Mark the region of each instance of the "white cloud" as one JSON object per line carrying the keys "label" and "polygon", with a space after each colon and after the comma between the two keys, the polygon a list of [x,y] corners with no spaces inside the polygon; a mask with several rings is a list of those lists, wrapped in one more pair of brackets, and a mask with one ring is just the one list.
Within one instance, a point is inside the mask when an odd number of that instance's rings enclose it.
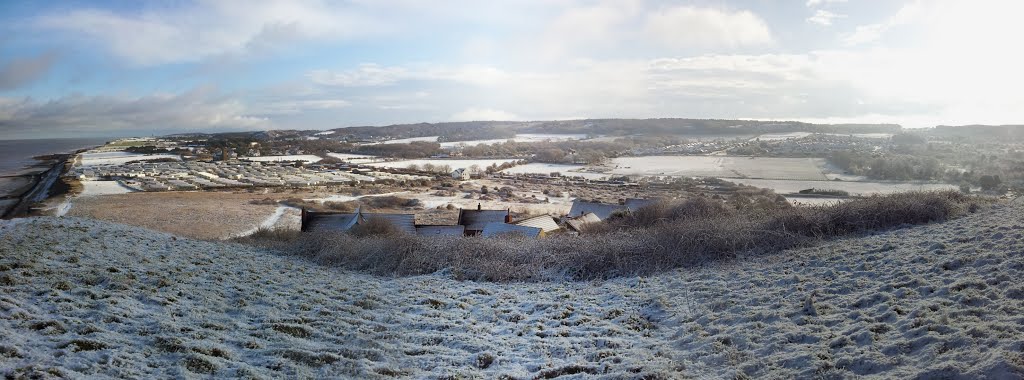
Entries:
{"label": "white cloud", "polygon": [[50,69],[56,60],[56,54],[52,53],[45,53],[35,57],[24,57],[11,59],[5,62],[0,62],[0,90],[7,90],[19,88],[32,82],[44,76]]}
{"label": "white cloud", "polygon": [[9,98],[0,102],[0,136],[25,136],[37,131],[40,126],[45,126],[49,134],[56,136],[75,134],[121,134],[128,132],[148,134],[154,131],[165,131],[263,129],[271,126],[268,119],[251,116],[241,101],[219,93],[211,88],[199,88],[180,94],[157,94],[133,98],[101,96],[72,95],[44,102],[27,99],[16,101]]}
{"label": "white cloud", "polygon": [[508,77],[507,73],[497,68],[491,66],[477,65],[444,66],[420,64],[405,66],[383,66],[376,64],[361,64],[358,68],[339,71],[319,70],[312,71],[306,74],[313,82],[320,85],[346,87],[369,87],[393,85],[398,82],[414,80],[429,81],[448,81],[465,84],[480,85],[494,85],[507,83]]}
{"label": "white cloud", "polygon": [[771,33],[765,21],[750,11],[738,11],[732,12],[715,9],[690,7],[683,6],[661,10],[648,15],[645,27],[648,36],[659,41],[665,46],[678,48],[695,47],[722,47],[733,48],[745,46],[755,46],[769,44],[773,41]]}
{"label": "white cloud", "polygon": [[829,11],[823,10],[817,10],[813,16],[809,17],[806,21],[809,22],[824,26],[831,26],[834,19],[847,17],[845,15],[837,14]]}
{"label": "white cloud", "polygon": [[518,120],[517,116],[511,113],[505,111],[487,108],[469,108],[451,115],[450,120],[453,121],[503,121]]}
{"label": "white cloud", "polygon": [[773,43],[773,36],[766,22],[751,11],[688,6],[657,7],[638,1],[605,1],[594,4],[571,6],[564,10],[545,26],[541,35],[530,35],[518,44],[517,49],[526,54],[557,61],[584,56],[602,55],[610,51],[622,51],[645,49],[650,51],[681,50],[717,51],[723,49],[731,50],[739,48],[763,46]]}
{"label": "white cloud", "polygon": [[406,69],[397,67],[385,67],[375,64],[364,64],[354,69],[338,72],[333,72],[326,70],[314,70],[307,74],[315,84],[350,87],[391,85],[400,80],[409,78],[409,74]]}
{"label": "white cloud", "polygon": [[806,5],[807,7],[812,8],[821,5],[833,3],[842,3],[848,1],[846,0],[807,0]]}
{"label": "white cloud", "polygon": [[99,43],[115,55],[131,63],[144,66],[170,63],[195,62],[212,57],[264,50],[285,44],[297,38],[349,38],[381,32],[382,24],[357,9],[332,7],[319,1],[294,1],[274,0],[268,1],[202,0],[195,4],[179,8],[148,7],[137,13],[120,13],[99,9],[79,9],[68,12],[45,15],[36,20],[36,24],[44,28],[69,32],[72,37]]}
{"label": "white cloud", "polygon": [[852,33],[845,35],[842,39],[845,45],[849,46],[860,45],[878,41],[885,34],[894,28],[914,23],[918,20],[922,19],[926,10],[924,4],[918,1],[914,1],[903,6],[898,11],[883,22],[863,25],[857,27]]}
{"label": "white cloud", "polygon": [[865,44],[879,40],[882,36],[890,27],[888,24],[869,24],[856,27],[855,31],[843,37],[843,41],[845,45],[849,46]]}
{"label": "white cloud", "polygon": [[347,100],[333,99],[286,100],[281,100],[271,101],[265,104],[259,104],[258,109],[259,114],[264,115],[291,115],[300,114],[306,111],[315,110],[335,110],[349,107],[353,104]]}

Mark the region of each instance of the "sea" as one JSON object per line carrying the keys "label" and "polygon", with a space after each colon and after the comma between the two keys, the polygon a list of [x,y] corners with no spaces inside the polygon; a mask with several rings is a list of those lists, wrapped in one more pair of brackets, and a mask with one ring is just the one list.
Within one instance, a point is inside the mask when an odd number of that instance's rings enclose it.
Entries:
{"label": "sea", "polygon": [[34,163],[33,157],[42,155],[74,152],[80,149],[89,148],[102,145],[113,138],[99,138],[93,137],[91,138],[32,139],[16,140],[0,140],[0,176],[13,174],[21,169]]}

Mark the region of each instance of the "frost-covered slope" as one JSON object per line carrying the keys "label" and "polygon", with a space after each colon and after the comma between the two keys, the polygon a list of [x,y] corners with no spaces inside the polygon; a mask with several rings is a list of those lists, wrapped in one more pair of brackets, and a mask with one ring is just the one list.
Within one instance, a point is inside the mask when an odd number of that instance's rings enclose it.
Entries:
{"label": "frost-covered slope", "polygon": [[443,274],[395,279],[345,272],[232,244],[192,241],[137,228],[74,218],[38,218],[0,225],[0,373],[84,377],[215,377],[497,378],[605,377],[609,378],[752,377],[854,377],[1019,378],[1024,376],[1024,243],[1024,222],[1020,206],[1005,206],[950,222],[897,230],[869,237],[841,240],[768,258],[753,258],[714,267],[674,271],[659,276],[578,283],[499,284],[454,281]]}

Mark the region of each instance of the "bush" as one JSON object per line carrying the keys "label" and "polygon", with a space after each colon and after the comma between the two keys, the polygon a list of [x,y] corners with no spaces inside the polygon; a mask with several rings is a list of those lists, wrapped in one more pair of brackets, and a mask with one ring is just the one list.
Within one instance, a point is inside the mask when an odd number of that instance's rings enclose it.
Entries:
{"label": "bush", "polygon": [[307,233],[295,239],[269,241],[269,246],[325,264],[383,275],[419,275],[447,269],[458,279],[501,281],[579,280],[607,278],[626,275],[644,275],[675,268],[731,259],[740,254],[769,254],[814,243],[820,239],[914,224],[942,221],[977,209],[990,201],[953,191],[913,192],[863,198],[832,205],[778,209],[733,209],[719,200],[696,198],[680,202],[656,202],[612,221],[590,224],[581,236],[552,239],[535,239],[512,236],[489,238],[448,236],[424,237],[397,232],[391,224],[368,221],[351,234],[335,233]]}
{"label": "bush", "polygon": [[404,232],[396,227],[393,223],[386,219],[382,218],[372,218],[372,217],[361,223],[360,223],[353,227],[349,232],[353,235],[358,237],[379,236],[384,236],[384,237],[404,234]]}
{"label": "bush", "polygon": [[422,205],[418,199],[411,199],[394,196],[374,196],[372,197],[363,197],[357,202],[372,209],[387,209],[410,208],[421,207]]}

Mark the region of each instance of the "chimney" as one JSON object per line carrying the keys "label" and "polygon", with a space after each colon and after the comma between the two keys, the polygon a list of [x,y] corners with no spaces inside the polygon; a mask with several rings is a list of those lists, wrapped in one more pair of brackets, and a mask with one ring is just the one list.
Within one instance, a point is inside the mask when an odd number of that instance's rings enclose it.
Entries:
{"label": "chimney", "polygon": [[305,207],[301,207],[300,228],[300,232],[305,232],[307,229],[307,220],[308,216],[307,211]]}

